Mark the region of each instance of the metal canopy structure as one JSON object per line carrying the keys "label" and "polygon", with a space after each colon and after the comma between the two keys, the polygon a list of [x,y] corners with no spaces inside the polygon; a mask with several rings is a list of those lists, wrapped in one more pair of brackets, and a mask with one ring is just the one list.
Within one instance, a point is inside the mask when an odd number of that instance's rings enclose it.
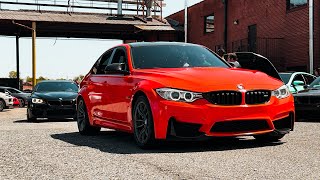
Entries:
{"label": "metal canopy structure", "polygon": [[[170,23],[162,18],[162,9],[165,5],[162,0],[5,0],[7,1],[0,0],[0,35],[12,36],[16,36],[17,56],[17,72],[19,80],[19,37],[32,37],[32,67],[33,87],[36,83],[36,37],[56,37],[79,38],[114,39],[143,41],[166,40],[175,41],[183,31],[179,27],[171,26]],[[162,39],[159,37],[168,37],[171,39]]]}
{"label": "metal canopy structure", "polygon": [[14,36],[18,34],[21,37],[31,37],[31,31],[23,26],[31,27],[32,22],[36,22],[37,26],[37,37],[62,37],[85,38],[111,39],[132,40],[144,40],[145,31],[175,31],[179,29],[173,27],[165,20],[155,18],[148,20],[144,20],[142,17],[133,15],[124,15],[120,17],[107,14],[77,13],[70,14],[65,12],[43,11],[41,13],[36,11],[8,11],[2,10],[0,13],[0,35]]}

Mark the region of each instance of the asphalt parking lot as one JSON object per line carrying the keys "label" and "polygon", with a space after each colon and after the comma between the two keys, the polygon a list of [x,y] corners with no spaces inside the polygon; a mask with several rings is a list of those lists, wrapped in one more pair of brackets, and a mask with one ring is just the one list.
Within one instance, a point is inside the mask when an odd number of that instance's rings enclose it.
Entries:
{"label": "asphalt parking lot", "polygon": [[98,136],[86,137],[78,135],[76,122],[69,120],[42,120],[37,123],[27,123],[26,118],[26,108],[0,111],[0,179],[237,179],[320,179],[320,122],[296,122],[295,131],[286,136],[281,142],[273,143],[260,143],[249,137],[233,139],[217,139],[201,142],[170,142],[162,143],[153,150],[141,150],[135,145],[131,135],[110,130],[105,130]]}

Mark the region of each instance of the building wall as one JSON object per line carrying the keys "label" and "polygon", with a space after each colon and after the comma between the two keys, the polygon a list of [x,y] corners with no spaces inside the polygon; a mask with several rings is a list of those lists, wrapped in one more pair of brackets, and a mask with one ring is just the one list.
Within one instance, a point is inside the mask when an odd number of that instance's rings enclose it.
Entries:
{"label": "building wall", "polygon": [[[241,43],[248,44],[248,26],[252,25],[256,25],[257,29],[257,35],[259,47],[256,52],[269,57],[279,70],[302,70],[306,71],[309,66],[309,11],[307,5],[290,10],[286,10],[286,0],[266,0],[262,1],[252,0],[229,0],[228,11],[228,46],[227,50],[231,51],[235,51],[233,44],[239,43],[242,39]],[[224,6],[221,0],[205,0],[188,9],[188,41],[194,43],[205,45],[215,51],[219,46],[224,44]],[[315,45],[314,49],[315,57],[315,67],[319,67],[320,51],[320,25],[319,12],[320,0],[314,0],[314,6]],[[204,17],[213,13],[215,16],[215,31],[211,33],[204,33]],[[182,24],[184,23],[184,11],[180,11],[168,17],[178,21]],[[238,24],[233,24],[236,20]]]}

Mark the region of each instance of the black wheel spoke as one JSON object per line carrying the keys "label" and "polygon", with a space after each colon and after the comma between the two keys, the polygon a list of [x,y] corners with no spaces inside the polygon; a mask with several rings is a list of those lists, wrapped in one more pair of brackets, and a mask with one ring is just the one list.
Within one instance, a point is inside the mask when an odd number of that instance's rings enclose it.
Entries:
{"label": "black wheel spoke", "polygon": [[139,125],[137,125],[137,128],[140,128],[145,126],[145,124],[143,123]]}

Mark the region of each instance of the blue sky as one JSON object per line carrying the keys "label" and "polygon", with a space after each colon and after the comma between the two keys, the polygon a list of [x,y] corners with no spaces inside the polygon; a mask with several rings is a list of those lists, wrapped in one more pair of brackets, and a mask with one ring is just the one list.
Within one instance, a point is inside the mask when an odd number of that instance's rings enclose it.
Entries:
{"label": "blue sky", "polygon": [[[36,42],[37,50],[37,77],[41,76],[53,79],[60,78],[66,78],[70,79],[81,74],[86,74],[93,64],[102,53],[113,46],[123,43],[119,40],[72,39],[68,39],[64,38],[63,39],[49,38],[38,38]],[[9,72],[16,69],[15,37],[0,36],[0,77],[8,77]],[[20,38],[20,73],[21,79],[32,75],[31,54],[31,38]],[[167,5],[163,11],[164,16],[166,16],[176,12],[184,8],[184,0],[165,0]],[[202,0],[188,0],[188,5],[190,6],[201,1]]]}

